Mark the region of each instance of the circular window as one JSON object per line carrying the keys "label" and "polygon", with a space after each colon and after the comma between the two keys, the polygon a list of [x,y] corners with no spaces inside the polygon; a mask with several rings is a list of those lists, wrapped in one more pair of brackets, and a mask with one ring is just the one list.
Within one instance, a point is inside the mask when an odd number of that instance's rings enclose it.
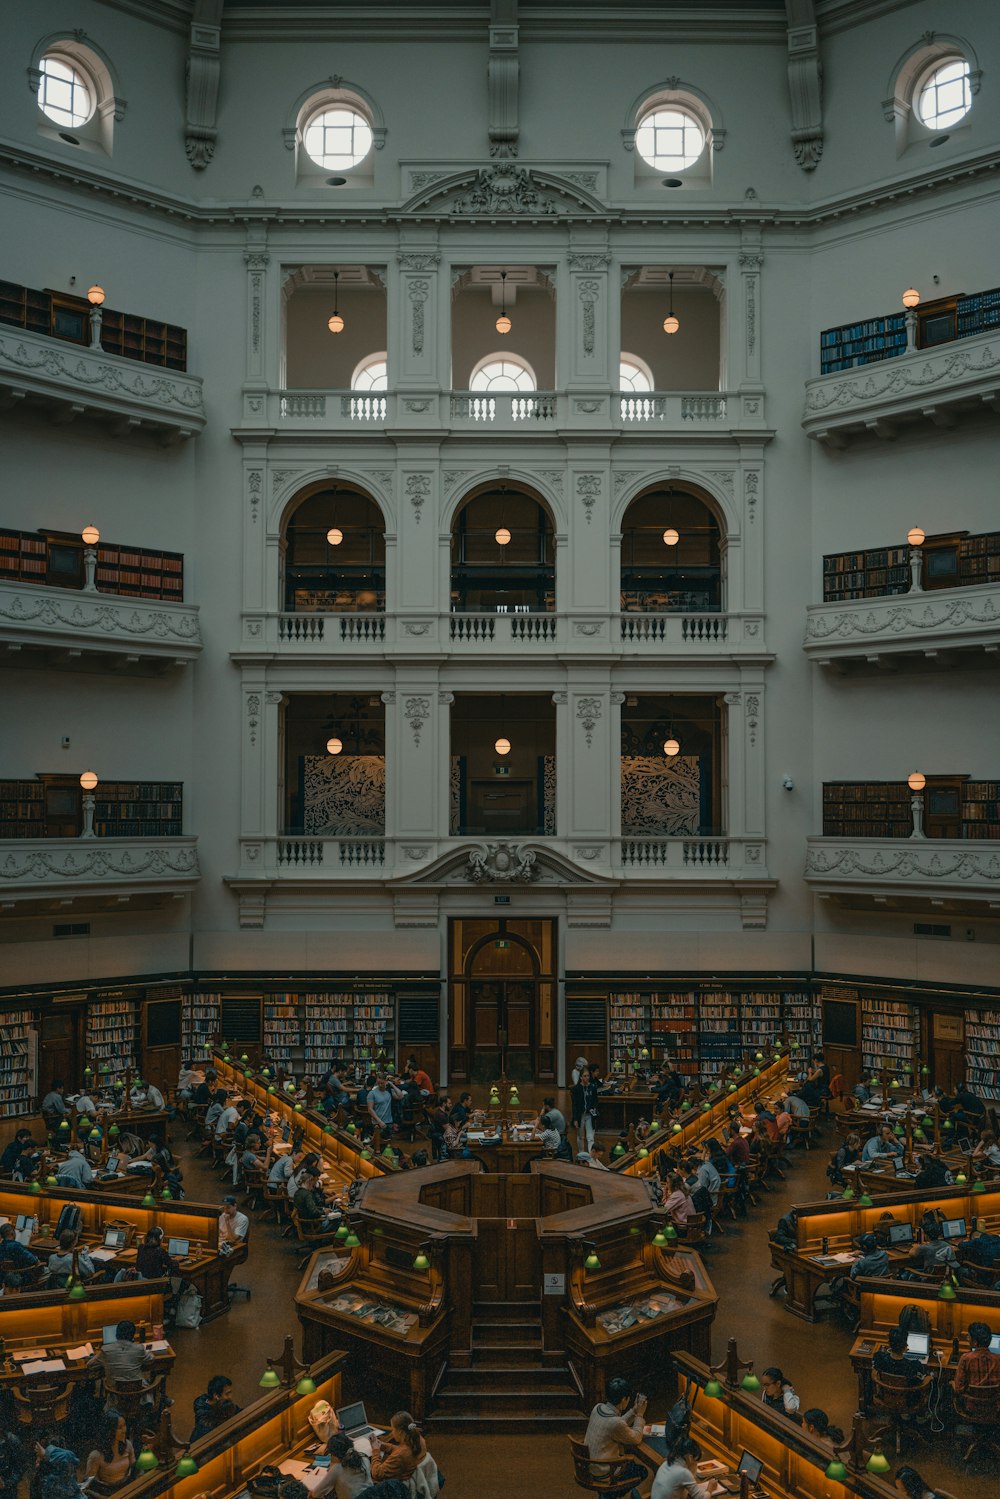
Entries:
{"label": "circular window", "polygon": [[385,352],[366,357],[355,370],[351,382],[351,389],[361,391],[386,391],[388,387],[387,376],[387,358]]}
{"label": "circular window", "polygon": [[94,91],[85,76],[67,61],[52,55],[42,58],[39,69],[40,77],[38,96],[39,106],[47,117],[63,127],[79,128],[90,119],[94,108]]}
{"label": "circular window", "polygon": [[356,110],[346,106],[336,106],[324,109],[312,117],[303,132],[303,143],[305,151],[314,162],[327,169],[341,169],[354,167],[366,157],[372,148],[373,138],[370,123]]}
{"label": "circular window", "polygon": [[469,388],[474,391],[487,391],[491,392],[512,391],[522,392],[536,390],[537,384],[533,372],[526,362],[509,357],[492,356],[485,360],[473,371]]}
{"label": "circular window", "polygon": [[653,390],[653,382],[651,373],[648,368],[634,356],[622,355],[620,362],[620,371],[619,388],[622,393],[639,394],[649,392]]}
{"label": "circular window", "polygon": [[931,130],[943,130],[957,123],[971,109],[971,94],[968,62],[964,58],[951,60],[935,68],[922,82],[918,90],[917,112],[922,123]]}
{"label": "circular window", "polygon": [[700,157],[705,145],[705,132],[698,120],[692,114],[677,108],[659,108],[644,116],[635,133],[635,148],[644,161],[659,171],[674,172],[688,168]]}

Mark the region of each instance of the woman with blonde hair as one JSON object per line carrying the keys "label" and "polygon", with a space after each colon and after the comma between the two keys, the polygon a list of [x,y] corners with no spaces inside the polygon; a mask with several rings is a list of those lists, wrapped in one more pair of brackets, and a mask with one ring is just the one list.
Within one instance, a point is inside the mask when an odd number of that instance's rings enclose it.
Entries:
{"label": "woman with blonde hair", "polygon": [[384,1440],[372,1435],[371,1478],[375,1482],[393,1478],[408,1481],[427,1454],[427,1449],[420,1429],[410,1412],[400,1411],[391,1417],[390,1430]]}

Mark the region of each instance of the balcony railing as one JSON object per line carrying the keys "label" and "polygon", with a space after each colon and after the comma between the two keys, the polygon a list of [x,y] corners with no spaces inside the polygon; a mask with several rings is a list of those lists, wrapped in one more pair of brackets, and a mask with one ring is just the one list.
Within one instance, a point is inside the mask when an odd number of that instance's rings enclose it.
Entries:
{"label": "balcony railing", "polygon": [[63,904],[73,900],[94,901],[108,896],[114,904],[133,896],[159,895],[169,898],[189,892],[200,878],[196,837],[151,837],[8,839],[0,839],[0,904],[57,899]]}
{"label": "balcony railing", "polygon": [[869,897],[874,903],[912,908],[922,906],[966,908],[970,905],[996,907],[1000,902],[1000,845],[992,840],[832,837],[810,837],[807,841],[805,881],[816,894],[832,897]]}
{"label": "balcony railing", "polygon": [[690,614],[499,613],[483,612],[429,614],[331,614],[283,613],[243,615],[243,652],[309,656],[437,653],[490,658],[513,654],[544,657],[552,654],[590,656],[596,653],[614,657],[763,658],[766,654],[762,613]]}
{"label": "balcony railing", "polygon": [[688,871],[717,871],[729,869],[730,859],[730,841],[724,836],[676,837],[653,837],[644,836],[623,836],[621,840],[621,862],[623,869],[682,869]]}
{"label": "balcony railing", "polygon": [[83,419],[99,423],[114,437],[141,431],[153,433],[165,445],[193,437],[202,430],[206,423],[201,379],[179,371],[153,367],[122,356],[58,341],[44,335],[0,325],[0,410],[12,411],[23,405],[46,407],[58,424]]}
{"label": "balcony railing", "polygon": [[808,437],[840,449],[860,437],[894,438],[906,427],[929,429],[952,426],[961,415],[1000,405],[1000,331],[994,331],[936,348],[904,353],[883,362],[807,380],[802,426]]}
{"label": "balcony railing", "polygon": [[731,428],[761,429],[764,425],[764,398],[760,393],[656,391],[634,396],[615,392],[569,393],[564,391],[500,392],[450,390],[419,393],[390,391],[369,393],[339,390],[272,390],[264,401],[254,393],[246,399],[243,428],[249,432],[265,425],[274,431],[305,434],[332,431],[363,434],[375,427],[401,428],[414,427],[459,432],[516,432],[585,427],[619,432],[728,433]]}
{"label": "balcony railing", "polygon": [[69,666],[85,658],[118,670],[124,668],[144,672],[184,666],[199,656],[202,648],[198,606],[104,593],[72,591],[45,585],[0,581],[0,640],[8,652],[32,653],[45,652],[50,663]]}
{"label": "balcony railing", "polygon": [[1000,647],[1000,581],[975,586],[832,602],[808,606],[803,650],[820,665],[837,669],[892,669],[901,665],[929,666],[953,652],[966,652],[981,664],[993,662]]}

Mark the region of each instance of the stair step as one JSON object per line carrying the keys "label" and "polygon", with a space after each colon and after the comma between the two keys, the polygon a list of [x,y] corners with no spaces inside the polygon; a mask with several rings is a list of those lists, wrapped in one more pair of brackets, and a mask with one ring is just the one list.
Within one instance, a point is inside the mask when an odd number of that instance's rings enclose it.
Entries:
{"label": "stair step", "polygon": [[577,1392],[568,1386],[559,1389],[479,1390],[442,1384],[435,1395],[435,1415],[445,1415],[453,1411],[471,1414],[514,1416],[530,1416],[539,1414],[581,1417]]}
{"label": "stair step", "polygon": [[471,1390],[483,1389],[499,1391],[548,1388],[553,1386],[568,1390],[576,1388],[570,1384],[565,1368],[543,1366],[533,1359],[514,1365],[502,1365],[492,1364],[467,1368],[450,1368],[440,1389],[449,1390],[460,1387]]}
{"label": "stair step", "polygon": [[536,1324],[497,1323],[493,1324],[482,1323],[472,1327],[472,1347],[494,1345],[509,1346],[522,1346],[537,1349],[541,1347],[541,1328]]}
{"label": "stair step", "polygon": [[439,1412],[435,1410],[426,1423],[436,1432],[459,1434],[477,1434],[488,1433],[515,1436],[573,1431],[582,1437],[588,1417],[581,1409],[561,1413],[535,1412],[528,1414]]}
{"label": "stair step", "polygon": [[540,1343],[530,1344],[491,1344],[481,1345],[472,1349],[472,1368],[488,1367],[495,1369],[524,1368],[536,1366],[541,1347]]}
{"label": "stair step", "polygon": [[474,1301],[472,1309],[472,1321],[484,1320],[489,1322],[508,1321],[539,1321],[541,1310],[539,1302],[486,1302]]}

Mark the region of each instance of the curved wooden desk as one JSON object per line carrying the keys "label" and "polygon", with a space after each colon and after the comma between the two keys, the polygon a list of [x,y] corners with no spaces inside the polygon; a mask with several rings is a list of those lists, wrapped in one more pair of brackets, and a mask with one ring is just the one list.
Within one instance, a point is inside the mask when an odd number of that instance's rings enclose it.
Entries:
{"label": "curved wooden desk", "polygon": [[422,1416],[433,1406],[436,1422],[451,1409],[482,1421],[500,1405],[515,1411],[518,1361],[504,1362],[511,1390],[476,1393],[476,1372],[505,1324],[530,1329],[534,1339],[521,1362],[528,1388],[530,1372],[563,1370],[573,1401],[562,1422],[578,1423],[584,1407],[599,1399],[610,1364],[654,1388],[664,1369],[668,1349],[683,1348],[707,1355],[717,1297],[697,1254],[663,1254],[650,1242],[656,1226],[645,1184],[623,1175],[552,1161],[535,1162],[531,1173],[483,1173],[477,1161],[457,1161],[369,1181],[357,1209],[359,1248],[313,1255],[296,1297],[307,1359],[336,1346],[348,1349],[347,1381],[359,1391],[376,1387]]}

